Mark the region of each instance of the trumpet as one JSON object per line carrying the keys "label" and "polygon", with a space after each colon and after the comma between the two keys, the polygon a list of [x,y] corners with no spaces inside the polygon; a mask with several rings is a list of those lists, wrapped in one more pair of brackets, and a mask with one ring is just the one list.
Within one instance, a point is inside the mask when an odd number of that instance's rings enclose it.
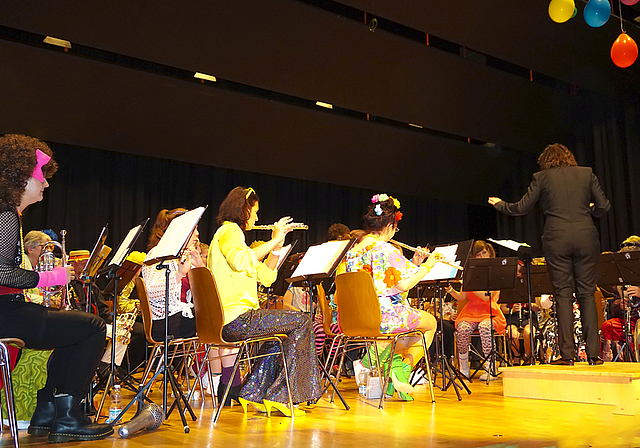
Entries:
{"label": "trumpet", "polygon": [[[62,266],[66,267],[67,263],[67,258],[65,244],[67,230],[61,230],[62,243],[55,241],[50,241],[44,244],[37,264],[35,270],[40,272],[53,270],[56,264],[56,259],[53,252],[57,246],[61,251],[61,260]],[[70,297],[68,284],[57,286],[39,288],[43,297],[43,304],[46,308],[51,306],[51,299],[58,294],[61,293],[62,298],[61,303],[61,308],[67,310],[72,309],[70,302]]]}
{"label": "trumpet", "polygon": [[[413,252],[420,252],[425,253],[428,255],[432,254],[428,247],[426,248],[419,248],[415,247],[399,242],[395,240],[391,239],[389,242],[409,250]],[[464,268],[453,262],[445,258],[437,260],[437,261],[449,266],[453,267],[461,271],[464,269]]]}
{"label": "trumpet", "polygon": [[[294,230],[308,230],[308,225],[301,223],[291,222],[293,223],[288,224],[287,226]],[[275,224],[272,224],[268,225],[254,225],[251,230],[272,230],[275,228]]]}

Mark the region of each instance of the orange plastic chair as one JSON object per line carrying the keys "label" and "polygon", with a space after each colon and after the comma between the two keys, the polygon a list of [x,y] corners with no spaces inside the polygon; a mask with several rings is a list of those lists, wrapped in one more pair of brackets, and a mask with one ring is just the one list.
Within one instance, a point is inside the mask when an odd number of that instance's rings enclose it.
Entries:
{"label": "orange plastic chair", "polygon": [[[339,274],[335,279],[338,311],[338,316],[340,327],[343,332],[345,342],[342,347],[342,359],[338,374],[339,380],[340,371],[344,357],[346,345],[352,342],[392,342],[390,358],[392,360],[394,356],[398,340],[410,336],[421,336],[425,359],[428,360],[428,348],[423,330],[416,330],[399,333],[385,334],[380,332],[381,317],[379,300],[370,275],[363,271]],[[382,409],[386,390],[389,381],[390,369],[387,369],[382,387],[382,392],[378,407]],[[426,361],[426,370],[432,402],[435,402],[431,372],[428,361]],[[380,365],[379,359],[376,359],[377,365]]]}
{"label": "orange plastic chair", "polygon": [[[250,338],[240,341],[233,342],[225,341],[222,335],[222,329],[224,325],[224,310],[214,278],[210,270],[206,267],[199,267],[190,269],[188,276],[195,309],[196,326],[199,340],[208,347],[229,348],[239,349],[230,378],[234,378],[238,369],[239,363],[243,356],[249,360],[265,356],[280,355],[283,365],[289,402],[289,408],[294,410],[286,361],[282,343],[286,335],[274,335]],[[273,340],[280,347],[277,352],[265,355],[251,355],[250,349],[254,344]],[[229,382],[222,398],[222,404],[226,400],[232,383]],[[219,405],[214,418],[214,423],[217,422],[223,406]]]}

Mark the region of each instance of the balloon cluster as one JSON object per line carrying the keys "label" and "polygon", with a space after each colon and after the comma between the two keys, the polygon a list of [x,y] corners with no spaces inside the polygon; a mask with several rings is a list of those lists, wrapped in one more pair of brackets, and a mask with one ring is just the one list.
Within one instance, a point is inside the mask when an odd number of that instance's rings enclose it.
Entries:
{"label": "balloon cluster", "polygon": [[[611,47],[611,57],[614,64],[622,69],[630,66],[636,61],[638,54],[638,47],[634,40],[623,30]],[[585,22],[590,26],[595,28],[603,26],[608,20],[611,15],[611,5],[608,0],[589,0],[585,6],[583,14]],[[552,20],[557,23],[562,23],[566,22],[577,14],[577,10],[574,0],[551,0],[548,9],[549,15]],[[640,0],[621,0],[622,3],[629,6],[638,3]]]}

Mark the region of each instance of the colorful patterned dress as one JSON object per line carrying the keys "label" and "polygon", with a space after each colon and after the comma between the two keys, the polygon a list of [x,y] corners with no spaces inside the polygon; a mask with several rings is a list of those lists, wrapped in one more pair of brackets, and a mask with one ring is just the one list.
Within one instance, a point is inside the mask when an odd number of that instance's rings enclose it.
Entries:
{"label": "colorful patterned dress", "polygon": [[385,333],[398,333],[416,329],[420,322],[420,312],[406,304],[407,293],[403,293],[397,289],[397,284],[415,274],[419,268],[403,256],[399,250],[389,243],[377,240],[356,251],[348,252],[343,263],[344,272],[365,271],[372,276],[375,289],[380,303],[381,317],[380,332]]}

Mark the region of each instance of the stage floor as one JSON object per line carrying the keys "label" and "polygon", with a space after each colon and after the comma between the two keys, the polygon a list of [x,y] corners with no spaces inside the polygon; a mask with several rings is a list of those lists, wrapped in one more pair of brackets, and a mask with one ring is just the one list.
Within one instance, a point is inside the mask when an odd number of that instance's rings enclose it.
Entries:
{"label": "stage floor", "polygon": [[[213,425],[211,401],[193,404],[199,420],[189,422],[191,432],[185,435],[178,415],[174,412],[166,423],[155,431],[142,431],[124,440],[115,434],[106,440],[52,445],[58,447],[75,446],[139,448],[151,446],[158,447],[179,446],[240,448],[247,447],[281,447],[286,448],[309,447],[353,448],[366,446],[407,448],[412,447],[601,447],[640,447],[640,417],[614,414],[612,406],[517,398],[504,398],[502,379],[487,385],[476,380],[470,384],[472,395],[463,394],[463,400],[459,403],[452,388],[445,392],[436,389],[436,404],[429,403],[427,386],[419,386],[413,402],[388,401],[381,412],[374,404],[358,398],[356,383],[348,378],[339,385],[352,408],[347,412],[338,401],[331,405],[326,396],[316,405],[308,409],[306,416],[292,420],[276,412],[270,419],[252,411],[245,417],[240,406],[224,409],[217,425]],[[36,438],[21,430],[21,446],[28,447],[44,444],[47,438]],[[2,446],[11,446],[12,442],[7,427],[2,437]],[[156,388],[150,397],[160,403],[160,395]]]}

